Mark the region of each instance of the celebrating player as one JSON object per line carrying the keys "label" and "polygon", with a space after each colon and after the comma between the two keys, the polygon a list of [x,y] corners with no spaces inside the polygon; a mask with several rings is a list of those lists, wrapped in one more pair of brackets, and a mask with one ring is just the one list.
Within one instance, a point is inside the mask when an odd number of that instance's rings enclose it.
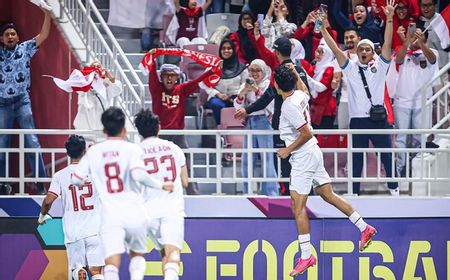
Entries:
{"label": "celebrating player", "polygon": [[92,187],[92,183],[86,180],[81,186],[75,186],[71,184],[71,177],[76,166],[85,153],[86,145],[84,138],[82,136],[72,135],[67,140],[65,144],[66,150],[71,162],[70,165],[54,174],[48,193],[42,204],[40,215],[38,220],[39,224],[45,224],[46,220],[50,218],[47,214],[56,198],[61,195],[63,206],[63,227],[65,244],[72,278],[76,280],[87,279],[87,273],[84,267],[89,266],[89,270],[91,274],[91,279],[104,279],[100,269],[104,266],[104,259],[103,252],[99,235],[100,217],[100,210],[97,191]]}
{"label": "celebrating player", "polygon": [[144,139],[141,144],[145,154],[144,159],[149,174],[154,174],[159,180],[166,181],[174,181],[174,187],[173,192],[167,192],[155,189],[144,189],[145,206],[150,219],[148,225],[148,232],[155,245],[156,249],[160,251],[162,258],[162,266],[164,274],[164,280],[178,280],[180,253],[184,238],[184,207],[183,188],[188,187],[188,173],[186,165],[186,159],[182,149],[170,141],[160,139],[158,135],[160,128],[159,118],[148,110],[142,110],[136,115],[135,124],[139,133]]}
{"label": "celebrating player", "polygon": [[146,263],[143,256],[146,252],[146,218],[141,189],[138,183],[162,190],[169,191],[173,190],[173,184],[169,182],[164,183],[155,179],[147,173],[142,159],[143,155],[142,150],[139,146],[126,141],[125,114],[120,108],[111,107],[102,114],[101,120],[104,128],[104,133],[109,137],[105,141],[92,146],[80,162],[72,177],[72,182],[78,186],[83,185],[85,177],[89,174],[97,189],[102,203],[102,221],[100,230],[102,242],[105,252],[105,261],[106,265],[104,271],[105,279],[119,280],[120,255],[125,252],[125,243],[129,251],[130,261],[129,268],[131,280],[141,280],[144,276]]}
{"label": "celebrating player", "polygon": [[317,260],[311,253],[310,242],[310,227],[308,215],[306,209],[306,202],[312,186],[314,186],[315,190],[324,200],[337,208],[349,217],[350,221],[358,227],[361,232],[361,241],[358,249],[362,251],[369,245],[372,238],[376,233],[376,229],[367,224],[348,202],[333,192],[330,178],[324,167],[322,152],[317,144],[317,140],[312,133],[308,103],[309,97],[306,93],[299,91],[294,91],[299,76],[290,65],[282,65],[275,71],[275,87],[278,93],[283,97],[284,101],[282,105],[279,129],[281,138],[286,144],[286,148],[279,149],[277,153],[280,158],[286,158],[291,155],[290,162],[292,166],[290,192],[292,204],[292,210],[295,217],[301,254],[294,269],[289,276],[296,276],[316,264]]}

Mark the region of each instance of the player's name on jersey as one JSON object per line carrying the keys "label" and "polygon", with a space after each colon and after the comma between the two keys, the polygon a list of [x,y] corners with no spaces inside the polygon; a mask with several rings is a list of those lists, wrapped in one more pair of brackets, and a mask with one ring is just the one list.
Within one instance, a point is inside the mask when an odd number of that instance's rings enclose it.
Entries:
{"label": "player's name on jersey", "polygon": [[117,151],[106,151],[102,153],[103,158],[112,158],[119,157],[119,152]]}
{"label": "player's name on jersey", "polygon": [[144,148],[144,153],[147,154],[157,153],[160,152],[172,150],[170,146],[165,146],[165,145],[163,146],[159,146],[149,147]]}

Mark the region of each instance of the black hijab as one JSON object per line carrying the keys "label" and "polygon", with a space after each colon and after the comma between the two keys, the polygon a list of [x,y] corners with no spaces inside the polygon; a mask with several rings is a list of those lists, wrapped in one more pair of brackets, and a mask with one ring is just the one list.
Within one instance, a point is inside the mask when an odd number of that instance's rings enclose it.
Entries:
{"label": "black hijab", "polygon": [[[243,63],[239,61],[238,57],[235,50],[235,47],[232,41],[226,38],[220,43],[219,51],[219,55],[223,60],[222,79],[230,79],[235,77],[241,74],[241,73],[246,67]],[[228,43],[231,47],[232,51],[232,55],[230,58],[226,59],[222,57],[221,49],[225,43]]]}
{"label": "black hijab", "polygon": [[237,32],[238,32],[240,40],[239,44],[241,49],[243,49],[245,53],[245,58],[248,63],[251,63],[253,60],[258,58],[256,49],[253,46],[248,37],[247,32],[248,32],[247,28],[242,27],[241,22],[244,15],[249,15],[252,19],[252,24],[254,24],[256,20],[254,14],[250,11],[243,11],[239,17],[239,27]]}

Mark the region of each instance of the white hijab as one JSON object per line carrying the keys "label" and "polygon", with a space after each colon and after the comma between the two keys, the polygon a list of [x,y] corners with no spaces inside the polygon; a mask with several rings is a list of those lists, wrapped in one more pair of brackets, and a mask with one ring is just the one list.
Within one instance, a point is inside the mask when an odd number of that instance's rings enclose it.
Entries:
{"label": "white hijab", "polygon": [[255,65],[262,69],[263,76],[261,80],[257,82],[256,83],[256,84],[262,93],[263,93],[267,90],[270,85],[271,72],[272,72],[270,68],[263,60],[259,59],[256,59],[252,61],[249,67],[249,68],[253,65]]}
{"label": "white hijab", "polygon": [[292,61],[296,62],[296,60],[300,60],[305,58],[305,50],[303,46],[299,40],[292,38],[290,40],[293,45],[293,48],[290,56]]}
{"label": "white hijab", "polygon": [[334,55],[332,51],[322,38],[318,47],[318,48],[322,48],[324,53],[322,59],[316,63],[313,77],[316,81],[320,81],[322,78],[325,71],[328,67],[333,67],[333,65]]}

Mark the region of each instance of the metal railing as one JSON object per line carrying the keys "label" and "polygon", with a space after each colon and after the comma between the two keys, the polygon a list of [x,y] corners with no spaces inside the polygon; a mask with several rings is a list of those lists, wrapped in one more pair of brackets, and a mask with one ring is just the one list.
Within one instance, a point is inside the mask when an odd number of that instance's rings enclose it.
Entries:
{"label": "metal railing", "polygon": [[[97,60],[105,67],[112,70],[123,85],[123,93],[117,99],[117,104],[123,108],[131,122],[131,116],[135,115],[143,106],[144,102],[145,92],[144,86],[142,82],[113,34],[97,8],[93,0],[84,0],[85,4],[80,0],[59,0],[63,15],[67,17],[69,21],[77,32],[85,47],[86,53],[84,58],[84,63],[89,63],[90,61]],[[110,40],[110,45],[105,39]]]}
{"label": "metal railing", "polygon": [[[405,182],[419,185],[426,188],[424,193],[431,195],[433,188],[444,183],[446,195],[450,194],[450,174],[448,170],[450,159],[450,145],[432,149],[423,146],[414,148],[352,148],[352,134],[387,134],[393,136],[398,133],[407,134],[420,134],[423,138],[432,133],[450,141],[450,130],[433,130],[429,129],[405,130],[386,129],[386,130],[315,130],[316,134],[325,135],[346,135],[348,140],[347,146],[339,148],[323,148],[325,164],[333,183],[344,185],[347,193],[352,194],[352,182],[363,182],[375,185],[379,185],[388,182]],[[183,150],[190,155],[190,181],[202,184],[215,184],[215,194],[223,194],[223,184],[236,184],[249,183],[248,194],[253,194],[257,188],[257,184],[263,182],[288,182],[289,178],[280,178],[280,158],[277,163],[278,169],[276,178],[268,178],[265,169],[258,176],[253,176],[253,171],[265,165],[265,156],[261,157],[263,162],[259,165],[249,157],[248,168],[248,177],[242,177],[241,172],[241,158],[243,153],[254,154],[252,153],[273,154],[277,150],[272,148],[252,148],[252,135],[277,135],[278,131],[250,130],[165,130],[160,135],[178,135],[182,134],[191,137],[210,137],[211,148],[190,148]],[[57,137],[62,135],[79,134],[87,136],[94,142],[103,138],[100,132],[77,130],[0,130],[0,134],[18,135],[19,146],[15,148],[0,148],[0,153],[6,153],[7,177],[0,178],[0,182],[19,183],[19,194],[25,194],[25,183],[40,182],[50,182],[53,174],[66,165],[65,150],[61,141],[61,146],[41,148],[25,148],[24,135],[29,134],[48,137]],[[394,174],[390,177],[386,177],[381,169],[380,153],[391,153],[393,159],[399,153],[416,154],[414,170],[408,160],[406,163],[406,177],[398,177]],[[30,153],[42,153],[46,162],[49,177],[39,179],[38,175],[26,174],[26,156]],[[223,147],[223,138],[231,135],[238,135],[247,138],[249,148],[229,148]],[[361,177],[352,177],[352,156],[354,152],[363,153],[364,165]],[[139,137],[135,131],[129,131],[128,138],[133,142],[139,142]],[[438,159],[443,159],[445,172],[439,172]],[[341,172],[346,165],[349,172]],[[394,159],[391,168],[395,171],[395,165]],[[229,161],[223,160],[227,154]],[[431,160],[427,155],[434,155]],[[18,173],[10,177],[10,173]]]}

